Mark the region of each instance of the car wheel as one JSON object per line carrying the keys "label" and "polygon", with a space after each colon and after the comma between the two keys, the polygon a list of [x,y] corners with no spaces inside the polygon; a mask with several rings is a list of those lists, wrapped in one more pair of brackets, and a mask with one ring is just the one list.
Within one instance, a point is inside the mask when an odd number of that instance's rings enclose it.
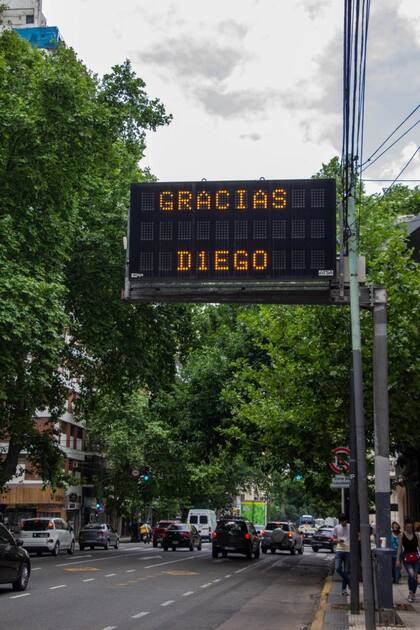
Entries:
{"label": "car wheel", "polygon": [[290,550],[291,555],[295,555],[296,551],[296,548],[294,547],[293,546]]}
{"label": "car wheel", "polygon": [[90,547],[90,550],[94,550],[94,546],[92,544]]}
{"label": "car wheel", "polygon": [[168,547],[166,546],[164,546],[163,549],[166,553],[168,551]]}
{"label": "car wheel", "polygon": [[157,548],[158,546],[158,545],[157,541],[153,540],[153,548]]}
{"label": "car wheel", "polygon": [[75,550],[75,544],[74,539],[71,543],[70,547],[67,551],[67,552],[69,555],[73,555]]}
{"label": "car wheel", "polygon": [[202,544],[200,540],[199,546],[198,544],[197,550],[200,551],[202,550]]}
{"label": "car wheel", "polygon": [[302,555],[304,551],[304,547],[302,544],[301,546],[298,550],[299,555]]}
{"label": "car wheel", "polygon": [[83,550],[84,552],[85,546],[79,543],[79,548],[82,552]]}
{"label": "car wheel", "polygon": [[60,545],[57,541],[52,551],[52,555],[56,557],[58,556],[60,549]]}
{"label": "car wheel", "polygon": [[17,580],[12,583],[13,590],[18,591],[22,591],[26,590],[29,580],[30,575],[30,571],[28,563],[24,562],[21,566],[19,574]]}
{"label": "car wheel", "polygon": [[330,550],[331,553],[334,554],[335,554],[335,550],[333,546]]}
{"label": "car wheel", "polygon": [[270,550],[272,554],[275,554],[276,553],[276,549],[272,547],[271,546]]}
{"label": "car wheel", "polygon": [[319,548],[317,547],[312,547],[313,552],[317,553],[319,550]]}
{"label": "car wheel", "polygon": [[116,539],[116,541],[114,545],[114,548],[117,549],[119,548],[119,539]]}
{"label": "car wheel", "polygon": [[266,554],[267,552],[267,548],[265,547],[261,547],[261,550],[263,554]]}
{"label": "car wheel", "polygon": [[189,547],[189,551],[194,551],[194,546],[192,542]]}
{"label": "car wheel", "polygon": [[104,550],[108,550],[109,548],[109,540],[107,540],[104,546]]}
{"label": "car wheel", "polygon": [[257,559],[259,559],[260,555],[260,548],[258,547],[254,554],[254,558]]}
{"label": "car wheel", "polygon": [[176,547],[174,546],[172,546],[172,551],[175,552],[176,551]]}
{"label": "car wheel", "polygon": [[217,550],[213,549],[212,552],[212,558],[217,559],[219,556],[219,552]]}
{"label": "car wheel", "polygon": [[222,551],[222,557],[225,558],[229,555],[228,554],[227,551]]}

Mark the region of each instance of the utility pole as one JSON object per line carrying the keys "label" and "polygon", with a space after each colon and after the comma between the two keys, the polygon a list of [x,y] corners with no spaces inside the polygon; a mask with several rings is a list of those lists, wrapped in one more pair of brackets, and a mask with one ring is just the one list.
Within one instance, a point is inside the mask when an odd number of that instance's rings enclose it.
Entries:
{"label": "utility pole", "polygon": [[355,191],[351,168],[350,171],[350,179],[351,185],[347,202],[348,248],[350,279],[350,298],[351,320],[352,354],[354,393],[354,402],[356,437],[357,453],[358,491],[360,518],[360,530],[362,565],[363,587],[363,594],[366,630],[374,630],[376,626],[375,621],[375,611],[370,536],[366,455],[365,425],[363,395],[363,379],[361,345],[359,287],[358,266],[358,253],[357,230],[355,206]]}
{"label": "utility pole", "polygon": [[354,406],[354,392],[353,371],[351,371],[350,390],[350,488],[350,543],[351,559],[350,582],[350,605],[352,614],[358,614],[360,609],[359,581],[360,571],[360,555],[359,532],[359,516],[357,478],[357,456],[356,433]]}
{"label": "utility pole", "polygon": [[389,421],[388,398],[388,363],[387,340],[387,296],[385,288],[376,289],[373,310],[373,331],[374,335],[373,354],[374,398],[375,456],[375,494],[376,516],[376,541],[375,558],[377,606],[380,622],[390,626],[395,624],[395,614],[393,602],[392,575],[392,551],[390,547],[390,475],[389,452]]}

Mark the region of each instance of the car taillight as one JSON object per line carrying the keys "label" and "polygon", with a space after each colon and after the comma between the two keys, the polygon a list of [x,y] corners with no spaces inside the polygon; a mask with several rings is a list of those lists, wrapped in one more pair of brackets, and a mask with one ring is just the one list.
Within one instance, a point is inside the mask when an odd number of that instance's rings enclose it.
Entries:
{"label": "car taillight", "polygon": [[212,534],[212,539],[214,540],[216,539],[218,535],[216,531],[215,530]]}
{"label": "car taillight", "polygon": [[291,538],[293,537],[293,534],[290,530],[288,533],[288,537]]}
{"label": "car taillight", "polygon": [[244,537],[246,540],[250,540],[251,539],[251,535],[250,533],[246,533],[244,536]]}

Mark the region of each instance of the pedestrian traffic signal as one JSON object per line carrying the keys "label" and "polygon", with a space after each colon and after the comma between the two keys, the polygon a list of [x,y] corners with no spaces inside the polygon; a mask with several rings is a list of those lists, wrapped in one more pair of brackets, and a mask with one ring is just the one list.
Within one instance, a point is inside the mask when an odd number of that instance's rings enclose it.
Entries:
{"label": "pedestrian traffic signal", "polygon": [[139,481],[146,482],[150,481],[151,477],[151,471],[149,466],[146,466],[141,469],[141,473],[139,477]]}

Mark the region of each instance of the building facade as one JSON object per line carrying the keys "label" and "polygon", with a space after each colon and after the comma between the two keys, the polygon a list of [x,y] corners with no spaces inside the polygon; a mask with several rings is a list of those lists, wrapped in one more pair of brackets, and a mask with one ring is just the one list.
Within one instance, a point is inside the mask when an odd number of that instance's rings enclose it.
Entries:
{"label": "building facade", "polygon": [[42,0],[3,0],[7,7],[2,16],[3,27],[15,28],[24,27],[45,27],[47,24],[46,19],[42,11]]}

